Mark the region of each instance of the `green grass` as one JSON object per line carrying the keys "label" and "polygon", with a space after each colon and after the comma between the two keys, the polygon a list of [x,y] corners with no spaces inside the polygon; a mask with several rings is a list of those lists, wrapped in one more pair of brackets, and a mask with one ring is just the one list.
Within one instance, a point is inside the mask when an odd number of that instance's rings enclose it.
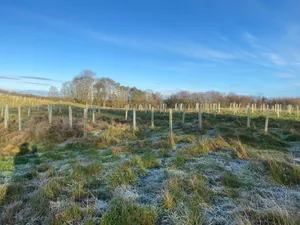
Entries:
{"label": "green grass", "polygon": [[185,222],[185,224],[202,224],[204,220],[204,216],[201,210],[201,205],[209,204],[212,202],[214,194],[212,190],[208,186],[205,179],[200,173],[196,175],[191,175],[185,178],[176,175],[169,178],[165,191],[165,195],[163,201],[163,207],[169,212],[173,213],[180,214],[180,209],[183,204],[188,210],[188,215],[184,215],[184,219],[182,218]]}
{"label": "green grass", "polygon": [[214,140],[209,139],[201,140],[197,143],[185,149],[184,153],[187,154],[195,155],[200,154],[207,154],[214,151],[225,149],[229,148],[231,146],[221,137],[219,137]]}
{"label": "green grass", "polygon": [[187,161],[187,157],[186,155],[182,153],[178,153],[174,159],[173,159],[172,163],[173,167],[181,169],[184,169],[185,168],[185,164],[188,160]]}
{"label": "green grass", "polygon": [[[168,114],[155,112],[155,128],[150,128],[150,113],[137,112],[139,130],[132,133],[131,120],[124,122],[124,112],[105,110],[97,116],[98,121],[93,126],[94,131],[105,131],[85,138],[72,138],[64,145],[35,140],[22,145],[23,152],[12,157],[0,158],[0,205],[2,216],[0,223],[7,224],[37,223],[42,224],[83,224],[87,225],[106,224],[160,224],[164,222],[168,224],[208,224],[210,219],[229,218],[228,222],[241,224],[232,212],[240,212],[244,220],[250,224],[293,224],[300,217],[291,210],[293,205],[297,204],[294,199],[288,199],[287,214],[283,206],[277,205],[278,211],[270,206],[269,211],[262,209],[258,212],[255,204],[249,206],[247,193],[257,184],[263,191],[270,192],[279,185],[285,185],[277,189],[288,192],[292,189],[296,192],[295,186],[300,184],[300,170],[288,148],[292,145],[288,142],[296,141],[300,138],[299,121],[290,120],[292,116],[283,116],[279,119],[270,118],[269,134],[263,132],[265,118],[256,113],[251,120],[251,128],[246,128],[246,119],[243,112],[236,116],[222,114],[215,117],[211,114],[203,113],[203,129],[200,133],[197,129],[197,113],[186,113],[185,124],[181,124],[181,114],[173,112],[174,136],[169,138]],[[74,110],[74,122],[82,121],[82,109]],[[251,168],[246,166],[240,171],[234,171],[236,164],[251,164]],[[213,209],[226,206],[221,214]],[[119,196],[124,187],[129,195]],[[273,201],[278,203],[280,198]],[[228,210],[227,203],[231,203]],[[134,196],[130,195],[132,189]]]}
{"label": "green grass", "polygon": [[101,225],[113,225],[111,224],[118,225],[155,225],[157,220],[157,213],[154,208],[149,207],[145,207],[139,206],[134,202],[130,200],[119,198],[115,199],[114,199],[110,206],[108,210],[104,215],[101,221]]}
{"label": "green grass", "polygon": [[73,171],[73,177],[76,179],[82,179],[87,177],[88,176],[95,176],[100,175],[100,174],[104,168],[102,164],[98,162],[92,162],[91,164],[85,165],[80,164],[76,164]]}
{"label": "green grass", "polygon": [[52,220],[52,224],[59,225],[67,225],[72,223],[75,224],[84,224],[88,225],[97,224],[96,221],[96,213],[94,208],[90,207],[85,208],[81,208],[80,206],[73,202],[70,206],[62,210],[55,217],[53,222]]}
{"label": "green grass", "polygon": [[113,189],[114,189],[120,185],[127,185],[136,183],[137,179],[137,175],[132,166],[127,163],[123,163],[116,168],[117,169],[107,176],[107,182],[110,188]]}
{"label": "green grass", "polygon": [[14,162],[13,158],[0,158],[0,171],[13,171],[14,169]]}
{"label": "green grass", "polygon": [[61,179],[53,178],[47,184],[42,187],[42,192],[45,197],[51,200],[56,198],[62,191],[63,185],[63,181]]}
{"label": "green grass", "polygon": [[288,186],[300,184],[300,166],[285,162],[274,160],[268,160],[266,163],[267,169],[270,175],[276,183],[277,183]]}
{"label": "green grass", "polygon": [[52,151],[48,151],[50,152],[46,152],[39,158],[43,161],[53,161],[62,160],[64,159],[64,155],[62,153],[55,151],[56,152]]}
{"label": "green grass", "polygon": [[222,184],[227,187],[234,188],[239,188],[243,186],[243,184],[241,180],[240,180],[238,176],[229,171],[226,171],[223,176],[222,179]]}
{"label": "green grass", "polygon": [[159,168],[161,165],[159,161],[158,162],[157,157],[151,150],[146,152],[145,153],[142,158],[143,164],[146,168]]}

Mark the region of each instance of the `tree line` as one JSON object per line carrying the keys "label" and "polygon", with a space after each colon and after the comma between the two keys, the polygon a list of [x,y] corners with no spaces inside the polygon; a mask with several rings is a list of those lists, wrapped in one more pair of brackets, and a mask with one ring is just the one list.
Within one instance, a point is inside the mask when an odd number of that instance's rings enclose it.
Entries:
{"label": "tree line", "polygon": [[114,106],[118,106],[122,107],[127,104],[143,104],[147,103],[155,106],[163,102],[162,95],[158,92],[154,92],[151,90],[141,90],[135,87],[130,87],[121,85],[115,81],[109,78],[96,78],[94,72],[90,70],[83,70],[80,74],[76,76],[70,81],[64,82],[61,88],[60,92],[54,87],[50,87],[49,94],[50,97],[60,97],[66,100],[73,101],[78,103],[82,103],[88,105],[96,105],[101,104],[101,105],[110,107]]}
{"label": "tree line", "polygon": [[236,103],[244,105],[255,103],[258,105],[264,104],[285,104],[300,105],[300,98],[267,98],[263,96],[251,96],[239,95],[231,92],[229,93],[223,93],[215,91],[199,92],[180,91],[167,97],[163,98],[162,94],[158,92],[154,92],[151,90],[143,90],[133,87],[123,86],[109,78],[96,78],[95,72],[88,70],[83,70],[80,74],[74,77],[71,81],[67,81],[63,83],[60,91],[54,87],[50,87],[49,93],[49,97],[56,98],[62,98],[65,100],[81,103],[88,105],[96,105],[100,104],[104,106],[112,107],[113,106],[117,107],[118,106],[122,107],[128,104],[150,104],[154,106],[164,103],[169,107],[174,107],[176,103],[182,103],[185,105],[194,105],[197,103],[211,102],[212,103],[220,103],[224,106],[227,106],[231,103]]}

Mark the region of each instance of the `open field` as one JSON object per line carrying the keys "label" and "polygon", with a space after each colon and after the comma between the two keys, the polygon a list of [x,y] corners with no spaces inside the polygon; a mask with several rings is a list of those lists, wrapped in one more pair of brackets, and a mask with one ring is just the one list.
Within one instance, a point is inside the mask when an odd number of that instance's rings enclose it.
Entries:
{"label": "open field", "polygon": [[88,115],[87,137],[83,138],[83,107],[73,105],[73,128],[68,127],[68,105],[54,106],[52,124],[48,122],[47,104],[55,104],[49,101],[41,105],[40,109],[32,108],[30,116],[23,106],[22,117],[23,122],[22,131],[18,131],[17,108],[10,107],[9,129],[3,129],[3,120],[1,116],[0,141],[0,196],[1,224],[155,224],[300,224],[300,121],[295,113],[282,112],[279,119],[275,112],[271,111],[268,133],[264,132],[265,124],[265,112],[256,112],[251,114],[251,125],[247,128],[247,117],[243,108],[235,115],[223,107],[220,113],[203,112],[203,129],[198,131],[198,112],[186,112],[183,124],[183,112],[173,112],[173,136],[170,137],[169,120],[169,112],[154,111],[154,127],[151,127],[151,111],[136,111],[137,130],[132,129],[132,111],[128,110],[128,119],[124,120],[125,110],[102,109],[95,113],[95,123],[92,122],[92,111]]}

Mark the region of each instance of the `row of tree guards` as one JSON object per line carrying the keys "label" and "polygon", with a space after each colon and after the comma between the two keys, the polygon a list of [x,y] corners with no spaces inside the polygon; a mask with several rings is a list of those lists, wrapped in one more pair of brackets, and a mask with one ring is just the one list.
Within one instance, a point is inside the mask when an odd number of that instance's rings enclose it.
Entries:
{"label": "row of tree guards", "polygon": [[[164,112],[165,114],[167,110],[169,110],[169,125],[170,135],[173,135],[173,120],[172,116],[174,111],[177,112],[182,113],[182,124],[186,123],[185,122],[185,117],[187,112],[198,112],[198,127],[199,131],[203,130],[202,122],[203,120],[202,116],[203,112],[212,113],[216,116],[217,110],[220,115],[221,111],[220,104],[199,104],[197,103],[194,109],[183,107],[183,104],[175,105],[174,109],[168,109],[164,103],[158,109],[150,105],[151,109],[151,127],[154,128],[154,117],[155,111]],[[113,108],[103,108],[99,104],[98,111],[94,105],[92,108],[85,108],[83,112],[84,132],[84,138],[87,134],[88,115],[89,109],[92,113],[92,122],[95,123],[96,122],[96,118],[95,114],[96,112],[100,113],[101,109],[110,109],[117,110]],[[141,104],[136,108],[130,109],[129,104],[125,108],[119,110],[125,110],[125,120],[128,120],[128,111],[132,109],[132,124],[133,130],[137,130],[136,119],[136,110],[148,112],[148,109],[144,110]],[[9,127],[9,109],[8,105],[2,105],[1,116],[4,117],[4,126],[7,130]],[[251,113],[254,113],[258,110],[255,104],[249,105],[246,108],[245,112],[247,117],[247,127],[250,127],[250,119]],[[266,117],[265,126],[265,132],[268,132],[268,123],[271,110],[268,105],[261,105],[260,112],[265,112]],[[69,126],[72,130],[73,124],[72,107],[69,105],[68,110]],[[236,115],[241,106],[237,104],[233,103],[230,106],[229,111]],[[19,131],[22,131],[22,115],[21,108],[19,105],[18,110],[18,119]],[[271,109],[279,116],[283,110],[281,105],[276,104]],[[52,123],[53,111],[53,105],[48,105],[48,119],[50,124]],[[293,106],[289,105],[287,107],[287,112],[291,114],[294,110]],[[30,116],[32,107],[29,105],[27,109],[27,115]],[[296,106],[296,111],[297,119],[299,116],[299,108],[300,107]],[[61,107],[62,106],[58,105],[58,111],[61,112]],[[38,105],[37,109],[39,112],[40,108]]]}

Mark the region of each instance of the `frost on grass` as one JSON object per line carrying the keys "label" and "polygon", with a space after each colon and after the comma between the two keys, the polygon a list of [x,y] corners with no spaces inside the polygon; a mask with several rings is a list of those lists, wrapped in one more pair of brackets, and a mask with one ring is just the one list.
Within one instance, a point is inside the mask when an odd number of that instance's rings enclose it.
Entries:
{"label": "frost on grass", "polygon": [[[157,118],[155,129],[141,123],[138,132],[132,133],[129,124],[119,124],[115,121],[93,126],[92,135],[86,139],[77,138],[65,139],[42,148],[34,154],[30,150],[27,154],[3,158],[0,162],[0,207],[2,224],[162,224],[182,224],[186,225],[203,224],[273,224],[294,225],[299,221],[300,197],[298,167],[300,152],[297,130],[282,132],[288,129],[270,129],[270,135],[263,134],[259,127],[263,128],[264,124],[255,123],[256,128],[246,129],[241,121],[228,121],[204,117],[204,131],[198,134],[196,123],[190,122],[184,125],[174,121],[174,143],[170,144],[168,137],[168,123]],[[277,122],[282,126],[286,123]]]}

